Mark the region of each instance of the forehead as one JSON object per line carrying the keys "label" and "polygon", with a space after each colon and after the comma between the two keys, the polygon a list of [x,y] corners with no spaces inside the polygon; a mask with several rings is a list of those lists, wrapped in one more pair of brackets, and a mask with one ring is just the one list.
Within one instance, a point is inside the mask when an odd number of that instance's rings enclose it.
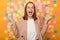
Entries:
{"label": "forehead", "polygon": [[33,7],[34,6],[33,3],[28,3],[27,7]]}

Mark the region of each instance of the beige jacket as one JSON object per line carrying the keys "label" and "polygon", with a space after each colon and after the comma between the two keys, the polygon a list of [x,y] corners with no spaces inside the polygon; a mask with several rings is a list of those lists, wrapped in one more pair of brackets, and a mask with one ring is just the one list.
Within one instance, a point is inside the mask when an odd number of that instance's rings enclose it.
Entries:
{"label": "beige jacket", "polygon": [[[13,22],[13,25],[12,23],[11,27],[14,33],[16,38],[18,39],[16,40],[27,40],[27,20],[25,20],[21,18],[17,21],[19,22]],[[47,24],[45,24],[43,28],[42,25],[41,27],[40,20],[37,19],[35,22],[36,31],[38,35],[36,36],[38,36],[38,40],[42,40],[42,35],[43,37],[45,33],[47,28]]]}

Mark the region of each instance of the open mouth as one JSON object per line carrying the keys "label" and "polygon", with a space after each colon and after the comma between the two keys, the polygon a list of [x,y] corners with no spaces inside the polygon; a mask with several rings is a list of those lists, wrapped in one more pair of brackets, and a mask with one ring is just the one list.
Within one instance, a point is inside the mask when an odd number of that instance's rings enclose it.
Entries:
{"label": "open mouth", "polygon": [[32,11],[29,11],[29,13],[32,13]]}

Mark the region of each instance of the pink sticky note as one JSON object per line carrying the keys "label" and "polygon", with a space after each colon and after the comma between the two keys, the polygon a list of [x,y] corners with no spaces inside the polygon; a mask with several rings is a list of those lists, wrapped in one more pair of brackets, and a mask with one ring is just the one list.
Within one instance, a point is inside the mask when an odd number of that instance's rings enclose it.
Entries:
{"label": "pink sticky note", "polygon": [[13,10],[14,9],[10,8],[10,12],[13,12]]}
{"label": "pink sticky note", "polygon": [[10,32],[10,29],[8,29],[8,32]]}
{"label": "pink sticky note", "polygon": [[55,19],[53,23],[56,24],[56,23]]}
{"label": "pink sticky note", "polygon": [[8,27],[4,27],[4,30],[8,29],[6,28]]}
{"label": "pink sticky note", "polygon": [[55,40],[55,38],[50,39],[53,40]]}
{"label": "pink sticky note", "polygon": [[58,12],[53,12],[56,14],[54,15],[58,14]]}
{"label": "pink sticky note", "polygon": [[8,1],[7,6],[10,6],[10,3]]}
{"label": "pink sticky note", "polygon": [[53,5],[49,4],[48,7],[51,7]]}
{"label": "pink sticky note", "polygon": [[53,0],[49,0],[52,2],[53,2]]}
{"label": "pink sticky note", "polygon": [[42,17],[43,16],[38,16],[38,19],[41,19]]}
{"label": "pink sticky note", "polygon": [[42,13],[45,13],[46,10],[45,9],[44,4],[42,4]]}
{"label": "pink sticky note", "polygon": [[52,11],[51,13],[50,11],[50,15],[53,15]]}
{"label": "pink sticky note", "polygon": [[13,34],[8,34],[8,37],[11,37],[12,35]]}
{"label": "pink sticky note", "polygon": [[10,8],[13,8],[13,5],[11,5]]}
{"label": "pink sticky note", "polygon": [[47,32],[50,33],[50,30],[48,28]]}
{"label": "pink sticky note", "polygon": [[49,31],[48,34],[49,37],[51,35]]}
{"label": "pink sticky note", "polygon": [[18,9],[20,9],[20,6],[18,6]]}
{"label": "pink sticky note", "polygon": [[54,29],[56,26],[56,24],[53,24]]}
{"label": "pink sticky note", "polygon": [[55,22],[57,21],[53,20],[50,22],[55,25],[57,23]]}
{"label": "pink sticky note", "polygon": [[26,0],[22,0],[23,4]]}
{"label": "pink sticky note", "polygon": [[4,10],[4,13],[7,13],[7,10]]}
{"label": "pink sticky note", "polygon": [[40,0],[41,3],[44,3],[42,2],[44,1]]}
{"label": "pink sticky note", "polygon": [[18,0],[17,0],[13,3],[16,4],[18,3]]}
{"label": "pink sticky note", "polygon": [[38,0],[34,0],[34,3],[38,2],[36,1]]}
{"label": "pink sticky note", "polygon": [[52,28],[55,28],[53,24]]}

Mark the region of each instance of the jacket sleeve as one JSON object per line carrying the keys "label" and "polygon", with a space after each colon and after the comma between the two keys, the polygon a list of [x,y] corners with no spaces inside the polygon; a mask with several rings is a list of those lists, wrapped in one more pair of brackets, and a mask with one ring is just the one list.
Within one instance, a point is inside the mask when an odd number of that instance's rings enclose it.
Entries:
{"label": "jacket sleeve", "polygon": [[43,24],[42,26],[41,21],[42,20],[39,20],[40,28],[40,32],[43,37],[46,32],[48,27],[48,23]]}
{"label": "jacket sleeve", "polygon": [[46,32],[48,27],[48,24],[44,24],[41,30],[41,34],[43,37]]}
{"label": "jacket sleeve", "polygon": [[11,28],[16,38],[19,38],[19,31],[17,27],[16,22],[14,22],[11,24]]}

